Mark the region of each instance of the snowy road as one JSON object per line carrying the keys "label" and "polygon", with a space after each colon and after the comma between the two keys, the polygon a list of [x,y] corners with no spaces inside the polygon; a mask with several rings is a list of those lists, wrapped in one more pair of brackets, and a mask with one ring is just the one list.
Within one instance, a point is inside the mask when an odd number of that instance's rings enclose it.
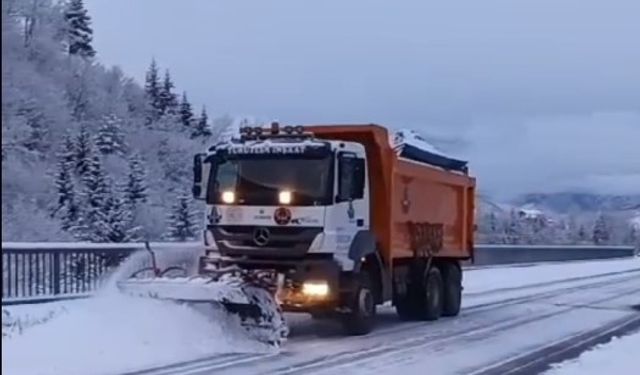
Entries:
{"label": "snowy road", "polygon": [[[622,331],[640,327],[640,313],[631,306],[640,304],[640,259],[623,260],[471,270],[465,276],[464,306],[460,316],[432,322],[399,322],[391,306],[381,308],[378,330],[366,337],[341,337],[338,326],[329,322],[314,321],[303,315],[290,316],[292,331],[291,338],[280,352],[247,353],[239,348],[191,360],[195,356],[184,357],[185,363],[157,357],[157,363],[174,363],[154,368],[145,364],[146,370],[127,373],[142,375],[182,375],[267,373],[274,374],[334,374],[346,371],[357,374],[422,373],[426,370],[440,374],[479,374],[508,373],[507,369],[528,368],[532,353],[554,354],[554,348],[587,339],[599,328],[601,334],[622,327]],[[545,368],[546,363],[537,363],[535,369]],[[23,375],[30,372],[13,371],[18,375]],[[111,373],[102,367],[99,373]],[[3,369],[5,365],[5,354],[3,350]],[[555,355],[556,360],[566,359]]]}

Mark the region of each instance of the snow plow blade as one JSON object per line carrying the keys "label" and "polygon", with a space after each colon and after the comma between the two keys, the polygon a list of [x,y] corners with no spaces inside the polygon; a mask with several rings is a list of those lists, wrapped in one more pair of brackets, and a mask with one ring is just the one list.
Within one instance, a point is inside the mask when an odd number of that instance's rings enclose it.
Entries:
{"label": "snow plow blade", "polygon": [[186,277],[166,278],[160,277],[144,279],[135,278],[118,282],[118,289],[123,293],[132,296],[172,301],[186,304],[195,308],[204,304],[223,308],[229,313],[239,318],[239,323],[253,339],[275,346],[280,346],[288,334],[288,327],[285,321],[280,308],[271,293],[263,287],[247,284],[244,280],[231,277],[224,277],[217,279],[204,276]]}

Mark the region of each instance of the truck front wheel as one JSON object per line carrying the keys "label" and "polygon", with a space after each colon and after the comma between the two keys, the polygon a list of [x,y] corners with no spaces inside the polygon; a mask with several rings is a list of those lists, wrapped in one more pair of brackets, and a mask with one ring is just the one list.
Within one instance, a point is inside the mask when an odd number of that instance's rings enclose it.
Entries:
{"label": "truck front wheel", "polygon": [[342,317],[342,322],[345,333],[349,335],[364,335],[370,333],[375,325],[376,305],[374,295],[372,288],[373,283],[370,274],[365,271],[361,271],[356,282],[357,284],[354,292],[347,303],[347,307],[349,308],[349,312],[344,313]]}

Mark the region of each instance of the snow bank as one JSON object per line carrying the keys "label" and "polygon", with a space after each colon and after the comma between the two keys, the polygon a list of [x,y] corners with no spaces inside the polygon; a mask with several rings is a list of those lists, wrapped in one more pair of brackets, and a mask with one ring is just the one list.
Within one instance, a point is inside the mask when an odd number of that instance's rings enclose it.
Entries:
{"label": "snow bank", "polygon": [[[112,275],[105,288],[93,298],[42,305],[18,306],[9,308],[7,313],[13,318],[35,315],[49,317],[44,324],[34,324],[17,334],[8,335],[2,339],[2,370],[12,374],[92,374],[124,372],[222,353],[266,352],[273,349],[250,339],[239,326],[237,318],[207,304],[190,307],[167,301],[126,296],[117,292],[114,284],[149,259],[141,252],[135,254]],[[160,262],[165,262],[167,257],[188,262],[193,254],[184,253],[161,256]],[[56,312],[52,317],[47,310]]]}
{"label": "snow bank", "polygon": [[31,304],[8,306],[2,308],[2,337],[7,338],[24,333],[28,329],[36,325],[45,323],[57,316],[66,312],[65,302],[52,302],[54,303]]}
{"label": "snow bank", "polygon": [[615,338],[607,344],[600,345],[582,354],[579,358],[567,361],[555,366],[544,374],[548,375],[573,375],[606,374],[627,375],[638,374],[640,370],[640,362],[637,357],[640,346],[640,332],[619,338]]}
{"label": "snow bank", "polygon": [[34,326],[20,334],[2,339],[2,369],[11,374],[91,374],[120,372],[197,358],[218,353],[241,352],[264,352],[269,348],[248,339],[241,330],[228,328],[237,326],[227,314],[212,308],[195,309],[182,305],[156,300],[113,295],[108,295],[85,300],[69,302],[65,313],[60,314],[46,323]]}

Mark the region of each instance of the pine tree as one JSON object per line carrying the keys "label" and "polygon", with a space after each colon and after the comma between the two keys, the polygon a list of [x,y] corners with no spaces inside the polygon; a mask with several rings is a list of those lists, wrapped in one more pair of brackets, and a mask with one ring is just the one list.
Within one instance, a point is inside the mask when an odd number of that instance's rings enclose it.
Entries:
{"label": "pine tree", "polygon": [[98,135],[96,137],[96,145],[102,154],[122,153],[125,149],[124,138],[121,127],[123,121],[117,116],[113,114],[104,116],[101,120],[101,125],[98,131]]}
{"label": "pine tree", "polygon": [[55,177],[54,183],[56,190],[56,195],[57,197],[55,205],[52,212],[52,216],[54,216],[69,203],[73,199],[74,191],[74,187],[72,177],[72,165],[65,161],[64,154],[62,154],[59,158],[57,165],[57,171]]}
{"label": "pine tree", "polygon": [[578,232],[578,239],[579,243],[583,243],[587,241],[588,238],[586,229],[584,225],[580,225]]}
{"label": "pine tree", "polygon": [[109,210],[108,205],[111,194],[110,187],[99,157],[94,155],[88,164],[86,172],[82,176],[82,181],[84,186],[83,193],[83,212],[77,226],[73,230],[78,238],[86,241],[97,242],[104,242],[105,236],[109,229],[108,214]]}
{"label": "pine tree", "polygon": [[171,79],[169,71],[167,70],[164,77],[163,83],[158,95],[160,111],[161,115],[168,114],[176,114],[178,105],[177,96],[173,92],[174,85]]}
{"label": "pine tree", "polygon": [[147,202],[147,197],[146,172],[140,156],[137,154],[133,154],[129,159],[129,170],[126,184],[124,188],[125,199],[127,204],[131,206],[141,202]]}
{"label": "pine tree", "polygon": [[77,174],[83,175],[88,172],[93,156],[93,143],[87,127],[83,124],[80,129],[79,133],[76,139],[76,143],[73,149],[75,153],[75,169]]}
{"label": "pine tree", "polygon": [[59,214],[61,218],[61,228],[66,231],[70,231],[75,226],[76,226],[81,215],[81,210],[77,200],[75,192],[69,196]]}
{"label": "pine tree", "polygon": [[506,223],[505,233],[506,235],[506,243],[513,244],[518,244],[522,242],[523,230],[521,221],[513,208],[510,213],[509,219]]}
{"label": "pine tree", "polygon": [[68,53],[72,55],[77,55],[85,58],[95,56],[95,51],[92,46],[93,31],[91,27],[90,28],[91,19],[88,15],[82,0],[71,0],[65,12],[64,16],[67,24]]}
{"label": "pine tree", "polygon": [[610,239],[610,232],[608,223],[606,217],[601,213],[597,218],[593,228],[592,239],[593,243],[597,245],[606,244]]}
{"label": "pine tree", "polygon": [[103,170],[100,158],[95,154],[90,160],[87,171],[82,176],[82,181],[86,188],[86,192],[87,202],[90,207],[98,209],[104,205],[107,199],[109,192],[109,186],[106,174]]}
{"label": "pine tree", "polygon": [[633,246],[636,246],[640,245],[640,233],[639,235],[638,230],[634,225],[630,225],[624,239],[625,244]]}
{"label": "pine tree", "polygon": [[58,158],[68,167],[70,171],[74,171],[76,164],[76,154],[75,145],[72,138],[70,134],[66,134],[63,141],[63,144],[58,154]]}
{"label": "pine tree", "polygon": [[23,117],[28,129],[26,138],[21,142],[26,149],[33,151],[46,151],[48,147],[45,139],[47,132],[48,125],[46,123],[46,118],[42,111],[36,103],[30,100],[28,100],[23,107],[18,110],[17,114]]}
{"label": "pine tree", "polygon": [[180,104],[180,107],[179,111],[180,119],[183,125],[188,128],[191,128],[193,124],[193,120],[194,116],[191,106],[187,98],[186,92],[183,92],[182,100]]}
{"label": "pine tree", "polygon": [[172,206],[172,211],[169,216],[168,231],[167,235],[170,240],[183,242],[195,238],[196,234],[197,226],[195,221],[194,214],[191,208],[191,196],[186,194],[182,194],[178,196],[176,203]]}
{"label": "pine tree", "polygon": [[149,68],[146,74],[145,85],[145,92],[148,110],[147,111],[147,124],[157,120],[162,113],[162,105],[160,96],[161,88],[156,61],[153,59]]}
{"label": "pine tree", "polygon": [[209,137],[212,133],[208,123],[208,118],[205,107],[203,107],[200,117],[196,123],[196,125],[191,135],[191,138],[204,137]]}
{"label": "pine tree", "polygon": [[114,242],[118,243],[125,242],[133,242],[139,240],[138,234],[141,227],[133,226],[133,215],[131,211],[127,206],[122,198],[115,196],[110,196],[105,205],[105,210],[107,214],[106,225],[105,229],[102,233],[103,237],[101,242]]}

